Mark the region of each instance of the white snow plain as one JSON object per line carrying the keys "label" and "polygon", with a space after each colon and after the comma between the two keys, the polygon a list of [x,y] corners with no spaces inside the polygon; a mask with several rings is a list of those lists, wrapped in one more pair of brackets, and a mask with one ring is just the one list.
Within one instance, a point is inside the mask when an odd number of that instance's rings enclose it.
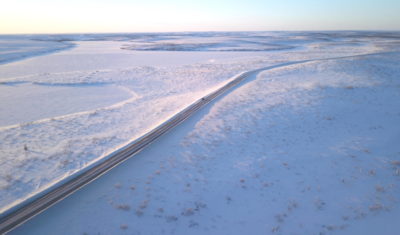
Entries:
{"label": "white snow plain", "polygon": [[41,55],[67,49],[73,48],[74,44],[68,42],[62,41],[45,41],[38,39],[33,38],[28,35],[0,35],[0,64],[3,64],[15,61],[34,56]]}
{"label": "white snow plain", "polygon": [[[16,97],[18,90],[73,88],[89,89],[83,94],[77,94],[68,104],[77,109],[59,110],[52,101],[45,102],[46,118],[0,127],[1,205],[5,210],[107,155],[117,148],[136,138],[202,96],[225,83],[236,74],[244,71],[301,60],[311,61],[263,71],[209,106],[144,151],[13,232],[17,234],[119,234],[244,234],[330,234],[373,234],[381,230],[394,235],[399,226],[392,218],[399,214],[400,148],[396,144],[400,134],[399,91],[399,35],[392,33],[331,32],[327,33],[242,33],[178,35],[107,36],[121,41],[83,41],[71,50],[33,58],[0,66],[2,89]],[[29,94],[15,102],[16,107],[29,103]],[[136,48],[141,43],[150,44],[145,51],[127,50]],[[194,44],[214,42],[211,50],[209,45],[192,48]],[[279,49],[268,50],[264,46],[278,43]],[[175,48],[186,40],[190,46]],[[116,89],[124,90],[122,95],[114,95]],[[117,102],[111,105],[104,103],[113,99]],[[108,93],[93,88],[111,89]],[[81,97],[83,101],[81,105],[74,103]],[[249,48],[249,40],[257,49]],[[234,44],[240,39],[247,42]]]}

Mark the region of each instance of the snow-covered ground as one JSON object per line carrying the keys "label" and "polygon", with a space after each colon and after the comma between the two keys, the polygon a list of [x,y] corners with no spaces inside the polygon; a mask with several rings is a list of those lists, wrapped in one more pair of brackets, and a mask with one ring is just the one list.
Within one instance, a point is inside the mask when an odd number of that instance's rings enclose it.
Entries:
{"label": "snow-covered ground", "polygon": [[35,40],[31,36],[27,35],[0,35],[0,64],[3,64],[15,61],[34,56],[41,55],[67,49],[73,48],[74,44],[68,42],[60,41],[49,41]]}
{"label": "snow-covered ground", "polygon": [[[218,100],[144,151],[82,190],[15,231],[16,234],[51,234],[55,232],[67,234],[113,234],[117,233],[136,234],[245,234],[314,234],[335,232],[353,234],[374,234],[374,229],[387,229],[387,234],[395,234],[397,224],[392,220],[398,215],[400,150],[396,143],[400,136],[399,69],[399,35],[392,33],[339,33],[238,33],[186,35],[105,36],[105,41],[79,41],[73,49],[0,66],[0,87],[15,104],[0,101],[1,108],[23,107],[35,117],[26,118],[23,111],[15,112],[13,119],[4,114],[0,119],[7,124],[0,128],[1,206],[4,210],[104,156],[147,131],[200,97],[223,84],[239,72],[300,60],[312,61],[264,71]],[[44,105],[43,112],[34,112],[39,108],[29,104],[29,91]],[[58,108],[63,96],[69,109]],[[281,48],[268,50],[267,46],[284,44]],[[145,43],[144,52],[135,49]],[[185,43],[190,46],[170,49]],[[330,60],[318,60],[322,58],[337,58]],[[363,231],[366,225],[373,228]]]}

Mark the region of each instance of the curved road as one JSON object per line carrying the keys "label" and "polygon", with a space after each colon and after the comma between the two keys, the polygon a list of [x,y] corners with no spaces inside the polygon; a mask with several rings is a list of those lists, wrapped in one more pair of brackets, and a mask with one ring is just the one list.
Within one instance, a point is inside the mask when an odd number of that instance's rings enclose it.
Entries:
{"label": "curved road", "polygon": [[368,55],[372,54],[367,54],[363,55],[348,56],[332,58],[309,60],[305,60],[285,63],[250,71],[243,73],[219,89],[200,99],[183,110],[162,124],[143,136],[129,144],[120,150],[112,154],[104,161],[79,173],[71,179],[57,187],[51,189],[47,192],[19,206],[4,213],[0,219],[0,234],[6,233],[21,224],[48,208],[97,178],[119,164],[142,150],[156,139],[182,122],[198,110],[219,96],[240,83],[245,79],[262,71],[297,64],[323,60],[330,60]]}

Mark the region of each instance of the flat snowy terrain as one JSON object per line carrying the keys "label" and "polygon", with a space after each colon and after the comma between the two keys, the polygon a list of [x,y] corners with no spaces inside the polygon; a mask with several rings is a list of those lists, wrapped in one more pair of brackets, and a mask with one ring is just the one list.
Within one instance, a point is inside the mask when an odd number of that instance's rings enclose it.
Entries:
{"label": "flat snowy terrain", "polygon": [[268,67],[215,101],[142,152],[86,187],[12,232],[16,234],[240,234],[396,234],[400,227],[396,220],[400,215],[400,147],[398,143],[400,136],[400,34],[389,33],[334,32],[326,33],[229,33],[109,35],[41,36],[41,40],[54,42],[72,40],[75,45],[72,49],[0,65],[0,168],[0,205],[3,211],[91,164],[146,132],[196,100],[223,85],[240,72]]}

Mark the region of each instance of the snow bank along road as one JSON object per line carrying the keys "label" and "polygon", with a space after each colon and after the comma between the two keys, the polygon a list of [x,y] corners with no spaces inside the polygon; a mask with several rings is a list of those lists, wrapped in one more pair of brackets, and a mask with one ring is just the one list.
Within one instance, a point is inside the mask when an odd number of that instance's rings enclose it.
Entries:
{"label": "snow bank along road", "polygon": [[248,77],[256,76],[258,72],[291,65],[322,60],[333,60],[342,58],[357,57],[357,55],[350,56],[320,59],[289,62],[263,68],[246,72],[239,75],[231,81],[220,88],[192,104],[162,124],[143,136],[129,144],[125,147],[113,154],[105,160],[71,177],[67,180],[27,201],[21,205],[6,212],[0,220],[0,233],[4,233],[11,230],[52,205],[66,197],[80,188],[94,180],[106,172],[130,157],[139,152],[156,139],[173,128],[214,99],[235,86]]}

